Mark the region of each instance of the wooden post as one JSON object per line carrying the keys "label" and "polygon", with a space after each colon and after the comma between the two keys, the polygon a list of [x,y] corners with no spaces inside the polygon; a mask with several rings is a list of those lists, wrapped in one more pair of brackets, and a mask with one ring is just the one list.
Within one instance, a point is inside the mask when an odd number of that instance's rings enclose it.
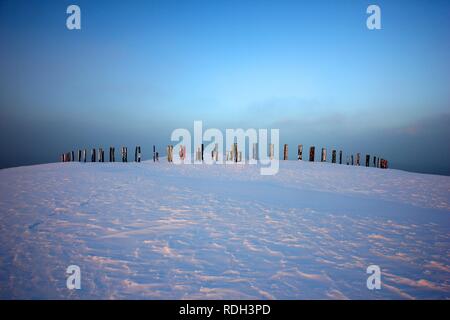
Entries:
{"label": "wooden post", "polygon": [[360,153],[357,153],[356,156],[356,165],[359,166],[360,164]]}
{"label": "wooden post", "polygon": [[91,162],[96,162],[96,150],[94,147],[92,150],[91,158]]}
{"label": "wooden post", "polygon": [[236,143],[234,143],[233,148],[234,162],[238,162],[238,144]]}
{"label": "wooden post", "polygon": [[313,146],[311,146],[309,152],[309,160],[310,162],[314,162],[315,154],[315,147]]}
{"label": "wooden post", "polygon": [[321,155],[321,162],[326,162],[326,148],[322,148]]}
{"label": "wooden post", "polygon": [[342,164],[342,150],[340,150],[339,153],[339,164]]}
{"label": "wooden post", "polygon": [[78,156],[78,162],[81,162],[81,151],[79,148],[77,152]]}
{"label": "wooden post", "polygon": [[274,144],[270,144],[269,147],[269,159],[272,160],[273,160],[274,156]]}
{"label": "wooden post", "polygon": [[240,151],[238,151],[238,161],[236,162],[242,162],[242,152]]}
{"label": "wooden post", "polygon": [[218,161],[218,154],[219,156],[218,149],[218,143],[215,143],[214,154],[214,160],[217,161]]}
{"label": "wooden post", "polygon": [[376,167],[376,161],[377,157],[375,155],[373,158],[373,167]]}
{"label": "wooden post", "polygon": [[204,145],[202,142],[201,147],[201,160],[204,161]]}
{"label": "wooden post", "polygon": [[300,144],[298,146],[298,160],[302,160],[302,154],[303,146],[304,145]]}
{"label": "wooden post", "polygon": [[283,159],[284,160],[288,160],[288,144],[284,144],[284,151],[283,156],[284,154]]}
{"label": "wooden post", "polygon": [[159,152],[156,152],[156,161],[159,162]]}
{"label": "wooden post", "polygon": [[114,147],[110,147],[109,157],[109,161],[111,162],[115,162],[115,149]]}
{"label": "wooden post", "polygon": [[336,163],[336,150],[332,150],[332,163]]}
{"label": "wooden post", "polygon": [[75,161],[75,155],[74,151],[71,151],[71,161]]}
{"label": "wooden post", "polygon": [[185,148],[182,144],[181,146],[180,144],[179,155],[180,160],[182,160],[182,162],[185,158]]}
{"label": "wooden post", "polygon": [[355,156],[351,155],[351,164],[353,167],[354,163],[354,157]]}
{"label": "wooden post", "polygon": [[82,157],[83,161],[82,159],[83,162],[87,162],[87,150],[85,149],[83,149]]}
{"label": "wooden post", "polygon": [[153,146],[153,160],[155,163],[156,159],[156,149],[154,144]]}
{"label": "wooden post", "polygon": [[253,147],[252,158],[254,160],[258,160],[258,143],[253,143]]}
{"label": "wooden post", "polygon": [[173,161],[173,145],[168,145],[167,148],[167,159],[169,163],[172,163]]}
{"label": "wooden post", "polygon": [[127,147],[122,147],[121,152],[122,158],[122,162],[127,162]]}
{"label": "wooden post", "polygon": [[377,168],[380,168],[380,159],[378,156],[377,163]]}
{"label": "wooden post", "polygon": [[135,162],[141,162],[141,150],[140,146],[136,146],[135,149]]}
{"label": "wooden post", "polygon": [[366,162],[365,163],[366,167],[369,167],[370,165],[370,155],[367,154],[366,157]]}

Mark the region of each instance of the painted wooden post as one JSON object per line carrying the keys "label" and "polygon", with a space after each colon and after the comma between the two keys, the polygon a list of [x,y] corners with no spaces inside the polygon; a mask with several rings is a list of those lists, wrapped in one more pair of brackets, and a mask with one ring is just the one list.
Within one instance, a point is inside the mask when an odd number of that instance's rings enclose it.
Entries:
{"label": "painted wooden post", "polygon": [[122,162],[127,162],[127,147],[122,147],[121,152],[122,158]]}
{"label": "painted wooden post", "polygon": [[360,153],[357,153],[356,156],[356,165],[359,166],[360,166]]}
{"label": "painted wooden post", "polygon": [[326,162],[326,148],[322,148],[321,155],[321,162]]}
{"label": "painted wooden post", "polygon": [[109,161],[111,162],[115,162],[115,149],[114,147],[110,147],[109,156]]}
{"label": "painted wooden post", "polygon": [[336,163],[336,150],[332,150],[332,163]]}
{"label": "painted wooden post", "polygon": [[91,162],[96,162],[96,150],[94,147],[92,150],[91,158]]}
{"label": "painted wooden post", "polygon": [[342,150],[340,150],[339,153],[339,164],[342,164]]}
{"label": "painted wooden post", "polygon": [[314,162],[315,154],[315,148],[316,147],[312,146],[310,148],[309,156],[309,160],[310,162]]}
{"label": "painted wooden post", "polygon": [[185,157],[185,150],[183,145],[180,145],[179,154],[180,161],[181,160],[183,161]]}
{"label": "painted wooden post", "polygon": [[284,147],[283,160],[288,160],[288,144],[284,144]]}
{"label": "painted wooden post", "polygon": [[370,155],[367,154],[366,157],[365,166],[368,167],[370,166]]}
{"label": "painted wooden post", "polygon": [[135,149],[135,162],[141,162],[141,150],[140,146],[136,146]]}
{"label": "painted wooden post", "polygon": [[302,156],[303,146],[304,145],[300,144],[298,146],[298,160],[302,160]]}

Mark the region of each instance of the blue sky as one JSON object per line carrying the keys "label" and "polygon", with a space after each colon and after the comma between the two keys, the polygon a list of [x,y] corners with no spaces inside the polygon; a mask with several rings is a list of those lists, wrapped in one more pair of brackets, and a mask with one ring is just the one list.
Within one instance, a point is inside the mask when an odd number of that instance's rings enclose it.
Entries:
{"label": "blue sky", "polygon": [[[448,89],[450,81],[450,1],[444,1],[216,1],[15,1],[0,1],[0,122],[0,167],[54,161],[64,150],[126,144],[131,148],[138,143],[143,146],[144,158],[150,157],[151,145],[156,143],[161,149],[168,143],[172,130],[179,127],[192,128],[193,120],[203,120],[205,127],[234,128],[280,128],[281,143],[312,145],[343,149],[345,153],[359,152],[382,155],[391,161],[392,166],[417,171],[450,174],[450,94]],[[65,25],[67,6],[73,3],[81,7],[82,31],[68,31]],[[382,15],[382,30],[371,31],[366,28],[366,9],[369,4],[379,4]],[[295,148],[290,149],[294,158]]]}

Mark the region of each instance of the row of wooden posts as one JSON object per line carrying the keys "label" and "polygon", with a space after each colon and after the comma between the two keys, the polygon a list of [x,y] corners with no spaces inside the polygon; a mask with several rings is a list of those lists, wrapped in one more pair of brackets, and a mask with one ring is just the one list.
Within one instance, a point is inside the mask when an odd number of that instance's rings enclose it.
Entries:
{"label": "row of wooden posts", "polygon": [[[61,159],[62,162],[68,162],[72,161],[87,162],[88,156],[87,149],[77,151],[77,161],[74,151],[62,154]],[[238,144],[234,143],[230,151],[226,151],[226,161],[242,162],[242,152],[238,150]],[[105,162],[104,150],[100,147],[98,150],[94,148],[91,152],[91,162]],[[388,161],[379,157],[373,156],[372,159],[373,167],[381,168],[385,169],[388,168]],[[350,155],[346,160],[346,164],[360,166],[361,164],[361,154],[356,152],[356,156]],[[336,163],[343,164],[343,153],[341,149],[339,152],[339,157],[337,160],[337,150],[333,149],[331,155],[331,163]],[[195,155],[195,161],[204,161],[204,146],[203,144],[197,148]],[[173,162],[173,153],[174,149],[173,145],[168,145],[166,150],[168,162]],[[128,152],[127,147],[121,147],[122,162],[128,162]],[[252,152],[252,160],[258,160],[258,144],[254,142]],[[135,152],[135,162],[141,162],[141,147],[136,145]],[[309,162],[315,162],[315,146],[311,146],[309,150]],[[216,144],[214,150],[210,153],[213,160],[218,161],[219,154],[218,149],[218,144]],[[181,160],[186,160],[186,146],[181,146],[179,150],[179,156]],[[110,146],[109,153],[109,162],[115,162],[115,148]],[[299,144],[297,151],[297,160],[303,160],[303,145]],[[327,149],[322,147],[320,161],[327,162]],[[269,144],[269,159],[274,160],[274,144]],[[283,150],[283,160],[288,160],[288,144],[285,144]],[[153,162],[159,161],[159,154],[153,145]],[[371,155],[365,154],[365,166],[370,167]]]}

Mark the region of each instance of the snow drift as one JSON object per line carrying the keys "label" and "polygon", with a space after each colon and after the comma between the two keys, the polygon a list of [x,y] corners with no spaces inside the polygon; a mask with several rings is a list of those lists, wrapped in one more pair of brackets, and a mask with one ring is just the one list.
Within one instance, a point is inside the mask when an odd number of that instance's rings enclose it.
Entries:
{"label": "snow drift", "polygon": [[[261,176],[256,165],[177,165],[165,163],[59,163],[0,170],[0,299],[22,298],[102,298],[193,299],[197,298],[242,299],[375,299],[450,298],[450,177],[409,173],[403,171],[297,161],[280,161],[280,172],[274,176]],[[81,290],[69,290],[66,286],[66,267],[74,264],[81,268]],[[368,290],[366,268],[373,264],[381,266],[381,290]]]}

